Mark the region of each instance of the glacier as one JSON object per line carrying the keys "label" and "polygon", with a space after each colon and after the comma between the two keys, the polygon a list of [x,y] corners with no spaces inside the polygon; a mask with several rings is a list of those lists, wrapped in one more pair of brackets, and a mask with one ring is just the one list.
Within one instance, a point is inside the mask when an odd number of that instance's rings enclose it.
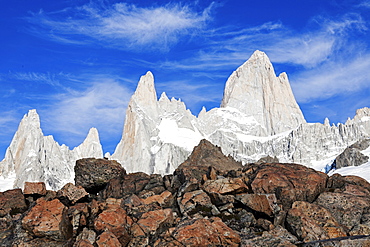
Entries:
{"label": "glacier", "polygon": [[[295,99],[286,72],[276,76],[273,66],[265,53],[257,50],[248,60],[233,72],[226,82],[223,98],[219,108],[207,110],[203,108],[197,116],[193,115],[183,101],[173,98],[169,99],[163,92],[158,99],[153,74],[148,72],[140,78],[136,90],[132,96],[126,110],[126,116],[121,139],[112,155],[105,155],[110,159],[118,160],[128,172],[138,172],[166,174],[172,173],[189,156],[193,149],[203,138],[220,147],[225,155],[229,155],[245,164],[257,161],[267,156],[276,157],[282,162],[302,164],[320,171],[349,146],[357,141],[370,137],[370,109],[366,107],[356,111],[356,115],[343,124],[331,125],[328,119],[322,123],[307,123]],[[0,162],[0,190],[8,189],[10,181],[13,187],[22,188],[24,181],[44,181],[50,189],[59,190],[66,182],[73,182],[75,161],[80,158],[91,157],[99,158],[103,157],[98,131],[92,127],[84,142],[79,146],[71,150],[66,145],[60,145],[50,136],[44,136],[40,127],[40,121],[36,110],[30,110],[23,118],[7,151],[4,160]],[[364,173],[370,169],[370,163],[355,168],[345,167],[335,171],[344,174],[356,174],[368,179]],[[370,156],[368,149],[364,154]]]}

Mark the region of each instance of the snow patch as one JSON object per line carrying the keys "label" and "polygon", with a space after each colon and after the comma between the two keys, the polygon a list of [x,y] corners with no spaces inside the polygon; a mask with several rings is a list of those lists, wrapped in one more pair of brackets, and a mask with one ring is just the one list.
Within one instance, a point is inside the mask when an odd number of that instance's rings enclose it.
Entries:
{"label": "snow patch", "polygon": [[[162,119],[162,120],[157,128],[160,130],[158,135],[160,139],[163,143],[170,143],[183,148],[188,151],[193,151],[194,146],[198,145],[200,141],[203,137],[197,129],[194,131],[187,128],[179,128],[175,120],[171,119]],[[153,147],[152,151],[157,150]]]}
{"label": "snow patch", "polygon": [[4,191],[13,189],[13,186],[16,178],[16,174],[14,173],[10,173],[6,178],[2,176],[0,176],[0,192],[4,192]]}

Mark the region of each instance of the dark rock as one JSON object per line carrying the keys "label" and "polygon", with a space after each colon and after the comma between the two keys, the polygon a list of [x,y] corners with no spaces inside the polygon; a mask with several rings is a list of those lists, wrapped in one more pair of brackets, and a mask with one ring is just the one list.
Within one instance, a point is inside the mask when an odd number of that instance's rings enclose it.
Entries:
{"label": "dark rock", "polygon": [[366,149],[370,146],[370,139],[366,139],[357,142],[348,147],[338,156],[337,156],[335,160],[337,169],[340,168],[350,166],[358,166],[367,162],[368,162],[369,158],[360,152]]}
{"label": "dark rock", "polygon": [[242,168],[242,164],[236,161],[230,156],[225,156],[222,152],[220,147],[215,146],[207,140],[204,139],[199,142],[198,146],[194,147],[192,154],[188,158],[188,159],[179,166],[180,169],[187,166],[204,166],[208,167],[211,166],[215,168],[220,171],[235,170]]}
{"label": "dark rock", "polygon": [[116,161],[112,160],[89,158],[85,158],[76,161],[75,169],[75,186],[81,186],[89,193],[96,193],[105,187],[109,180],[114,178],[121,177],[126,174],[125,169]]}
{"label": "dark rock", "polygon": [[210,197],[204,191],[200,190],[195,190],[197,191],[193,191],[185,193],[181,198],[178,198],[178,203],[180,210],[181,213],[185,215],[191,215],[199,213],[200,214],[205,216],[206,215],[211,216],[212,207],[212,203]]}
{"label": "dark rock", "polygon": [[22,193],[21,189],[12,189],[14,190],[9,190],[4,192],[0,192],[0,217],[2,217],[8,214],[15,215],[13,214],[22,213],[27,209],[27,207],[24,196]]}
{"label": "dark rock", "polygon": [[75,236],[79,233],[82,228],[87,226],[88,224],[88,219],[90,215],[89,208],[87,203],[77,203],[77,204],[68,208],[67,213],[71,223],[73,231],[73,236]]}
{"label": "dark rock", "polygon": [[[91,230],[88,230],[88,228],[84,228],[82,232],[76,237],[76,241],[82,240],[81,241],[87,242],[92,245],[91,246],[95,243],[96,239],[96,235],[95,231]],[[84,246],[86,245],[81,245]],[[84,244],[86,244],[85,242]]]}
{"label": "dark rock", "polygon": [[150,181],[150,176],[146,174],[141,172],[131,173],[121,177],[111,179],[104,190],[101,193],[103,199],[110,198],[125,198],[133,194],[138,194],[143,191],[145,187]]}
{"label": "dark rock", "polygon": [[293,247],[298,246],[294,243],[298,242],[297,238],[286,230],[286,229],[280,226],[279,226],[269,231],[264,231],[261,236],[255,236],[251,238],[250,236],[246,235],[242,235],[241,240],[241,246],[246,247],[261,247],[270,246],[289,247]]}
{"label": "dark rock", "polygon": [[361,219],[366,208],[370,207],[370,197],[361,197],[349,194],[343,193],[334,193],[326,192],[319,195],[315,203],[327,209],[334,217],[340,224],[344,226],[346,231],[348,232],[361,222]]}

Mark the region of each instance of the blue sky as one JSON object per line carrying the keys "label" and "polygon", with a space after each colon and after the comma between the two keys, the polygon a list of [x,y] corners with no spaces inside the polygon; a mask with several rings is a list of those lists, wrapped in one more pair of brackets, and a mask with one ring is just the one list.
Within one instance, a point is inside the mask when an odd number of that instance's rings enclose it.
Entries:
{"label": "blue sky", "polygon": [[30,109],[37,109],[41,119],[41,126],[45,135],[52,134],[57,141],[72,148],[80,144],[86,136],[90,127],[98,128],[104,151],[113,152],[121,137],[127,103],[135,89],[139,78],[149,70],[153,72],[158,95],[165,91],[169,97],[181,98],[196,116],[203,105],[208,109],[219,106],[227,77],[257,49],[266,52],[275,67],[276,73],[287,72],[296,98],[308,122],[322,122],[326,116],[334,123],[343,122],[349,117],[353,117],[356,109],[370,105],[370,0],[308,0],[304,1],[290,0],[275,1],[271,0],[177,1],[158,1],[62,0],[55,1],[37,0],[0,1],[0,81],[1,85],[0,120],[0,160],[9,145],[21,119]]}

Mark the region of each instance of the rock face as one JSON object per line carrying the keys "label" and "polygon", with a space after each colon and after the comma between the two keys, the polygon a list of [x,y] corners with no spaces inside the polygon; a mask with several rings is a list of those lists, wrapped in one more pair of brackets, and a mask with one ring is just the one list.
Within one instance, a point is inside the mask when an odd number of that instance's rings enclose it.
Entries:
{"label": "rock face", "polygon": [[84,142],[73,150],[69,150],[67,146],[58,144],[51,136],[44,136],[40,127],[40,120],[36,110],[30,110],[23,118],[13,139],[6,152],[4,160],[0,162],[0,176],[7,177],[13,174],[17,174],[14,183],[14,187],[23,188],[25,181],[32,182],[45,182],[47,188],[56,190],[60,188],[66,183],[73,181],[74,173],[73,168],[76,160],[85,157],[102,157],[102,149],[96,128],[92,128]]}
{"label": "rock face", "polygon": [[266,54],[260,51],[255,51],[249,60],[232,73],[228,80],[227,80],[221,105],[221,109],[229,107],[236,109],[245,114],[246,117],[252,117],[261,127],[261,132],[253,135],[271,136],[286,131],[294,129],[306,121],[293,95],[288,79],[287,74],[283,73],[276,77],[273,66]]}
{"label": "rock face", "polygon": [[[342,176],[338,174],[329,177],[325,174],[297,164],[269,163],[251,164],[235,169],[220,169],[202,164],[203,154],[211,154],[218,148],[203,144],[198,154],[192,154],[192,162],[179,166],[173,174],[163,177],[157,174],[150,175],[143,173],[123,174],[109,180],[105,186],[93,186],[98,189],[81,200],[76,186],[68,184],[57,193],[48,191],[46,195],[38,194],[39,198],[33,202],[34,193],[22,195],[21,190],[12,190],[0,195],[2,214],[0,220],[0,246],[153,246],[157,247],[178,246],[347,246],[367,246],[370,242],[370,184],[365,180],[355,176]],[[207,163],[218,165],[230,162],[230,157],[219,155],[207,155]],[[97,159],[89,159],[89,166],[98,167],[102,170],[112,170],[111,164]],[[91,171],[86,169],[79,172],[81,177],[87,176]]]}

